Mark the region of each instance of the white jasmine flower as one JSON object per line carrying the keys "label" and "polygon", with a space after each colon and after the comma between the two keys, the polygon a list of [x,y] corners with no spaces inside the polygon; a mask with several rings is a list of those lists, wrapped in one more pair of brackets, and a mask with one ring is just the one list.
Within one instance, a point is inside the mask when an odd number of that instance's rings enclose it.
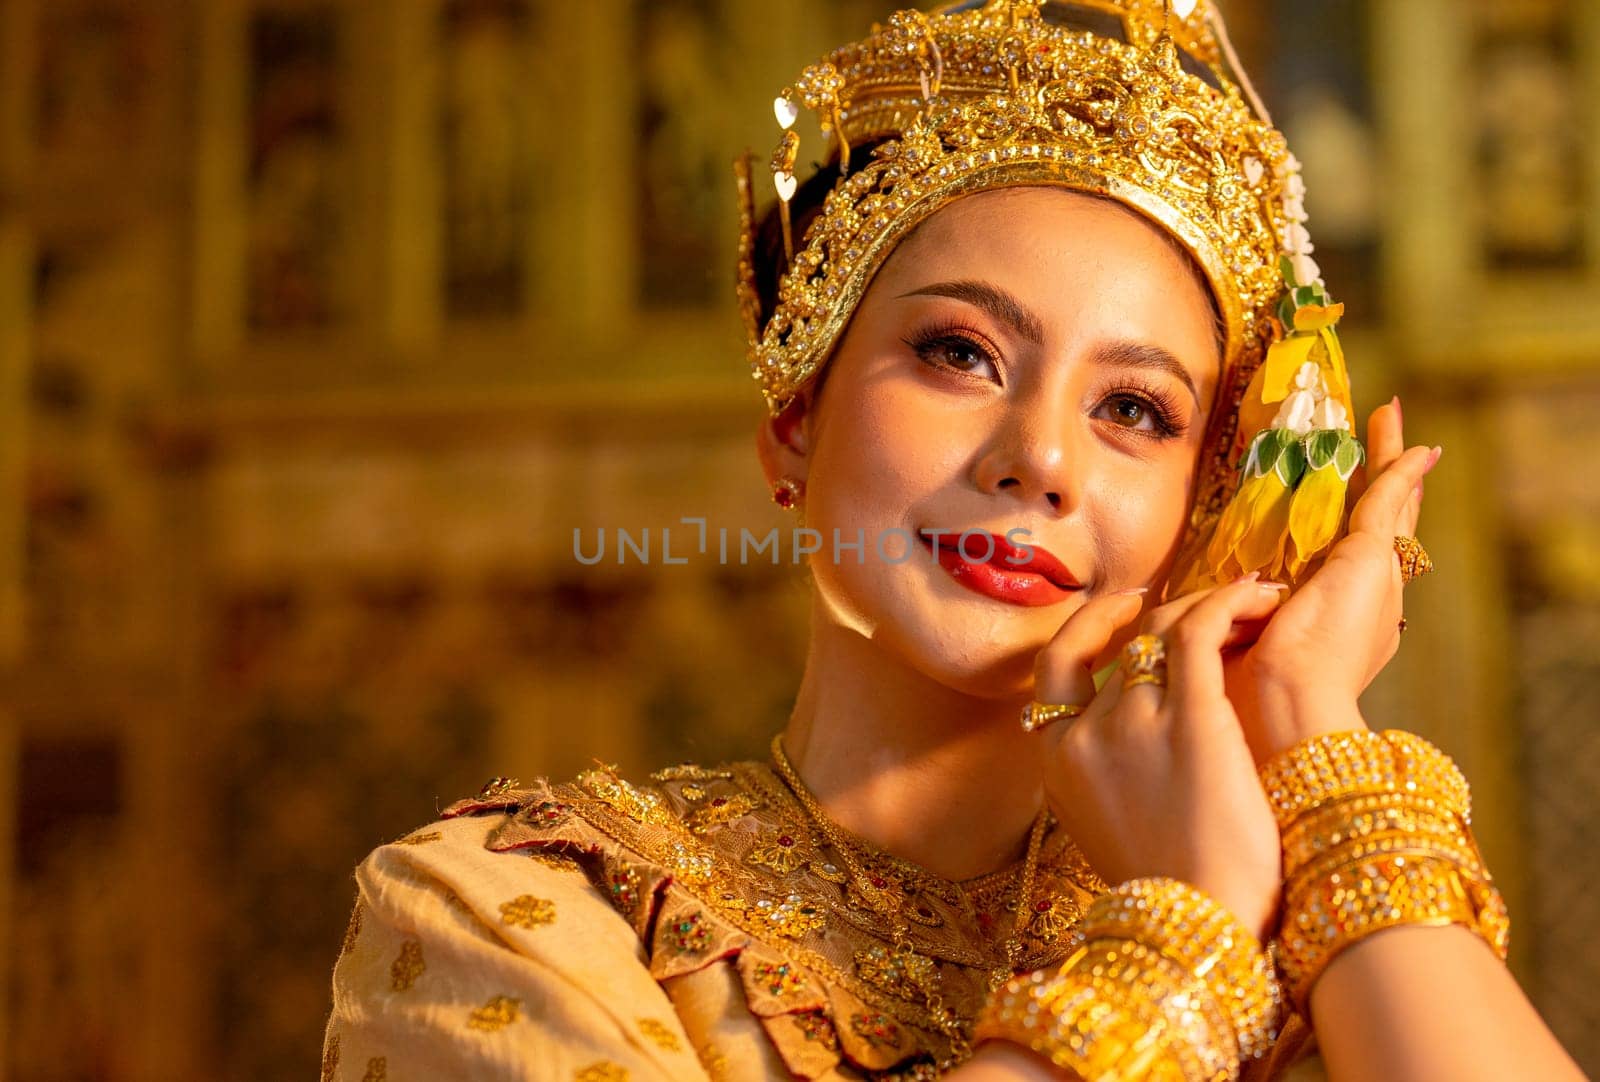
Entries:
{"label": "white jasmine flower", "polygon": [[1291,220],[1286,222],[1280,227],[1279,236],[1286,251],[1291,254],[1308,254],[1314,250],[1308,230],[1301,222]]}
{"label": "white jasmine flower", "polygon": [[1326,394],[1324,381],[1320,367],[1315,361],[1306,361],[1299,366],[1294,377],[1294,385],[1297,390],[1310,392],[1316,400],[1320,401]]}
{"label": "white jasmine flower", "polygon": [[1320,267],[1310,255],[1305,253],[1290,253],[1290,259],[1296,282],[1301,285],[1322,284]]}
{"label": "white jasmine flower", "polygon": [[1306,434],[1312,429],[1312,420],[1317,408],[1317,403],[1313,392],[1306,390],[1297,390],[1290,393],[1284,400],[1272,423],[1273,428],[1287,429],[1299,437]]}
{"label": "white jasmine flower", "polygon": [[1315,429],[1332,429],[1349,430],[1350,426],[1347,409],[1336,399],[1331,397],[1324,397],[1315,407],[1310,426]]}

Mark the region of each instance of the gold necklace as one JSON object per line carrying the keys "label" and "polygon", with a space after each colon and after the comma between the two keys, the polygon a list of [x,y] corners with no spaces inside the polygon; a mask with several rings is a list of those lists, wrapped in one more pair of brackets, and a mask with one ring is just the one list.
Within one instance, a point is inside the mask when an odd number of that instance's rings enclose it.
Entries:
{"label": "gold necklace", "polygon": [[[903,971],[923,996],[928,1011],[951,1043],[951,1060],[939,1066],[944,1070],[967,1059],[971,1053],[970,1041],[959,1018],[944,1003],[940,987],[941,977],[933,961],[910,946],[910,923],[903,913],[904,899],[889,890],[887,880],[877,881],[863,869],[842,829],[828,817],[804,783],[785,752],[780,732],[771,742],[771,757],[777,772],[799,802],[807,817],[838,855],[853,887],[872,910],[889,922],[894,953],[899,957]],[[1005,965],[990,972],[988,984],[991,992],[1015,973],[1021,953],[1044,834],[1049,824],[1048,809],[1042,809],[1031,827],[1017,891],[1013,925],[1003,945]]]}

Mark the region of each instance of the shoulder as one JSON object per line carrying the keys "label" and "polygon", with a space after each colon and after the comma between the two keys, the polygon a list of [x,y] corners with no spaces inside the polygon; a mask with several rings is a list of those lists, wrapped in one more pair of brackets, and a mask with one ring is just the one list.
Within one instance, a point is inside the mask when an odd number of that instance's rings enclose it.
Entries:
{"label": "shoulder", "polygon": [[643,940],[648,936],[669,883],[696,880],[709,859],[696,828],[733,821],[756,805],[736,784],[734,768],[683,766],[658,771],[647,782],[634,783],[608,767],[586,771],[566,782],[537,777],[527,784],[505,776],[491,779],[476,794],[447,805],[437,818],[372,851],[357,870],[357,880],[427,881],[480,912],[552,894],[564,895],[569,908],[600,909],[613,925],[618,916]]}

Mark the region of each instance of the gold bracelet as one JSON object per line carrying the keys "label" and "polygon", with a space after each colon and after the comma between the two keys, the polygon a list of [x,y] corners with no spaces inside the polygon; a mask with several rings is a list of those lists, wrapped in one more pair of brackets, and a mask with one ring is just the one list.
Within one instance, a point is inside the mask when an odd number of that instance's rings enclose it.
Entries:
{"label": "gold bracelet", "polygon": [[1361,731],[1334,733],[1301,742],[1262,766],[1261,774],[1281,830],[1284,856],[1284,917],[1274,950],[1295,1007],[1307,1016],[1311,987],[1337,954],[1374,932],[1404,924],[1441,925],[1461,923],[1475,930],[1504,960],[1510,925],[1503,901],[1484,865],[1470,827],[1470,790],[1452,759],[1416,735],[1392,729],[1379,733]]}
{"label": "gold bracelet", "polygon": [[1198,982],[1184,975],[1172,960],[1135,942],[1101,940],[1078,948],[1053,976],[1043,970],[1011,979],[991,996],[978,1020],[973,1041],[1004,1040],[1020,1044],[1088,1082],[1113,1079],[1166,1079],[1187,1082],[1237,1076],[1237,1060],[1229,1057],[1205,1012],[1166,1008],[1168,1002],[1179,1008],[1190,1005]]}
{"label": "gold bracelet", "polygon": [[1468,832],[1465,823],[1439,801],[1430,797],[1407,794],[1379,793],[1340,799],[1304,812],[1280,830],[1285,869],[1305,867],[1314,860],[1344,845],[1364,839],[1396,834],[1434,838],[1443,843],[1460,843]]}
{"label": "gold bracelet", "polygon": [[1286,894],[1286,914],[1277,944],[1276,956],[1295,1007],[1308,1019],[1311,990],[1323,971],[1342,951],[1376,932],[1403,925],[1441,926],[1460,923],[1474,930],[1504,960],[1508,943],[1509,923],[1502,898],[1486,876],[1465,875],[1455,860],[1442,855],[1390,852],[1352,859],[1317,879]]}
{"label": "gold bracelet", "polygon": [[1202,978],[1215,1001],[1224,1005],[1239,1059],[1254,1059],[1265,1053],[1275,1041],[1281,1012],[1281,996],[1272,967],[1255,935],[1224,907],[1192,885],[1163,877],[1130,880],[1096,899],[1086,911],[1081,928],[1086,938],[1122,936],[1156,948],[1175,959],[1185,970]]}
{"label": "gold bracelet", "polygon": [[1470,824],[1470,792],[1464,778],[1452,760],[1431,743],[1414,734],[1400,730],[1373,731],[1355,730],[1332,733],[1304,740],[1269,760],[1259,772],[1281,830],[1306,811],[1346,797],[1390,793],[1430,797]]}
{"label": "gold bracelet", "polygon": [[1052,976],[1042,971],[1013,979],[995,993],[978,1019],[975,1040],[1004,1039],[1023,1045],[1085,1079],[1235,1079],[1239,1074],[1241,1054],[1252,1058],[1265,1052],[1275,1038],[1281,998],[1271,966],[1254,936],[1219,904],[1189,885],[1171,879],[1143,879],[1126,882],[1092,902],[1079,929],[1084,942]]}

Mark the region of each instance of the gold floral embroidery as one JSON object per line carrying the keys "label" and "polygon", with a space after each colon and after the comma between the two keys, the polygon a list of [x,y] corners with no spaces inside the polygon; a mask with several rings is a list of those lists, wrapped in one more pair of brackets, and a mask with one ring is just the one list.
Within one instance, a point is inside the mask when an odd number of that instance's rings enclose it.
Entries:
{"label": "gold floral embroidery", "polygon": [[775,934],[788,938],[797,938],[823,927],[827,920],[821,910],[798,894],[791,894],[780,903],[767,898],[757,902],[755,907],[756,915]]}
{"label": "gold floral embroidery", "polygon": [[332,1082],[336,1074],[340,1055],[340,1035],[336,1033],[329,1037],[323,1052],[320,1077],[321,1082]]}
{"label": "gold floral embroidery", "polygon": [[741,792],[730,796],[719,796],[699,805],[686,819],[690,831],[697,835],[704,835],[717,828],[740,818],[761,807],[760,802]]}
{"label": "gold floral embroidery", "polygon": [[1034,904],[1032,913],[1025,928],[1025,934],[1039,945],[1046,945],[1056,942],[1069,931],[1071,927],[1082,919],[1082,913],[1076,904],[1065,898],[1055,896],[1039,900]]}
{"label": "gold floral embroidery", "polygon": [[667,1025],[656,1019],[650,1018],[638,1018],[637,1024],[644,1035],[664,1051],[676,1052],[681,1050],[681,1044],[677,1036]]}
{"label": "gold floral embroidery", "polygon": [[503,924],[529,929],[553,923],[556,918],[554,903],[531,895],[523,895],[500,905]]}
{"label": "gold floral embroidery", "polygon": [[922,990],[938,984],[939,974],[932,960],[913,951],[888,948],[882,945],[875,945],[865,950],[857,951],[853,957],[857,974],[870,985],[893,996],[915,1002],[926,996]]}
{"label": "gold floral embroidery", "polygon": [[443,834],[439,831],[430,831],[425,833],[411,835],[398,839],[396,844],[412,846],[426,844],[440,840]]}
{"label": "gold floral embroidery", "polygon": [[665,934],[668,944],[679,954],[697,954],[706,950],[710,944],[710,932],[703,913],[696,911],[688,914],[668,927]]}
{"label": "gold floral embroidery", "polygon": [[692,782],[701,782],[731,779],[734,773],[727,769],[712,769],[688,762],[660,769],[651,774],[651,779],[660,782],[685,781]]}
{"label": "gold floral embroidery", "polygon": [[701,800],[706,796],[705,791],[700,785],[692,783],[686,783],[680,787],[679,792],[685,801],[692,802],[697,802]]}
{"label": "gold floral embroidery", "polygon": [[726,1057],[716,1045],[708,1045],[697,1053],[702,1065],[710,1076],[715,1080],[719,1080],[725,1077],[728,1069],[728,1062]]}
{"label": "gold floral embroidery", "polygon": [[562,802],[546,800],[521,811],[520,817],[539,827],[554,828],[566,823],[571,818],[571,806]]}
{"label": "gold floral embroidery", "polygon": [[419,976],[424,972],[426,967],[423,957],[421,942],[415,939],[407,939],[402,944],[400,952],[391,966],[392,989],[396,992],[402,992],[410,990]]}
{"label": "gold floral embroidery", "polygon": [[753,972],[756,979],[773,997],[783,997],[803,990],[807,985],[806,978],[789,963],[759,963],[754,966]]}
{"label": "gold floral embroidery", "polygon": [[560,871],[573,871],[579,869],[575,858],[564,854],[542,849],[531,849],[527,851],[528,859],[550,869]]}
{"label": "gold floral embroidery", "polygon": [[578,775],[577,783],[595,797],[603,801],[634,821],[676,827],[681,824],[664,808],[659,794],[640,789],[618,776],[614,766],[607,766],[602,770],[590,770]]}
{"label": "gold floral embroidery", "polygon": [[871,1046],[897,1049],[901,1047],[903,1038],[902,1031],[899,1025],[887,1015],[879,1013],[856,1013],[851,1016],[851,1029]]}
{"label": "gold floral embroidery", "polygon": [[386,1082],[387,1078],[386,1065],[386,1057],[373,1057],[368,1062],[361,1082]]}
{"label": "gold floral embroidery", "polygon": [[606,882],[608,897],[614,907],[623,915],[631,920],[636,916],[641,900],[641,876],[637,869],[629,865],[619,863],[608,871]]}
{"label": "gold floral embroidery", "polygon": [[746,860],[752,864],[769,868],[781,875],[788,875],[810,858],[809,847],[803,846],[799,832],[781,828],[764,835],[746,856]]}
{"label": "gold floral embroidery", "polygon": [[836,1030],[829,1019],[820,1013],[806,1013],[792,1016],[796,1026],[807,1041],[820,1042],[829,1052],[837,1052],[840,1046]]}
{"label": "gold floral embroidery", "polygon": [[521,784],[514,778],[503,776],[496,776],[485,783],[478,793],[478,799],[492,799],[500,796],[516,788]]}
{"label": "gold floral embroidery", "polygon": [[489,1032],[495,1032],[516,1021],[519,1017],[521,1000],[504,996],[494,996],[483,1006],[472,1011],[467,1024],[469,1028]]}
{"label": "gold floral embroidery", "polygon": [[580,1069],[574,1074],[575,1082],[626,1082],[629,1078],[629,1072],[619,1065],[608,1061],[600,1061]]}
{"label": "gold floral embroidery", "polygon": [[713,877],[715,869],[714,859],[710,853],[702,849],[689,847],[679,843],[674,843],[664,862],[676,878],[691,884],[700,885],[708,884]]}
{"label": "gold floral embroidery", "polygon": [[350,953],[357,941],[362,927],[362,904],[359,894],[354,904],[352,911],[343,939],[340,952],[341,957]]}

